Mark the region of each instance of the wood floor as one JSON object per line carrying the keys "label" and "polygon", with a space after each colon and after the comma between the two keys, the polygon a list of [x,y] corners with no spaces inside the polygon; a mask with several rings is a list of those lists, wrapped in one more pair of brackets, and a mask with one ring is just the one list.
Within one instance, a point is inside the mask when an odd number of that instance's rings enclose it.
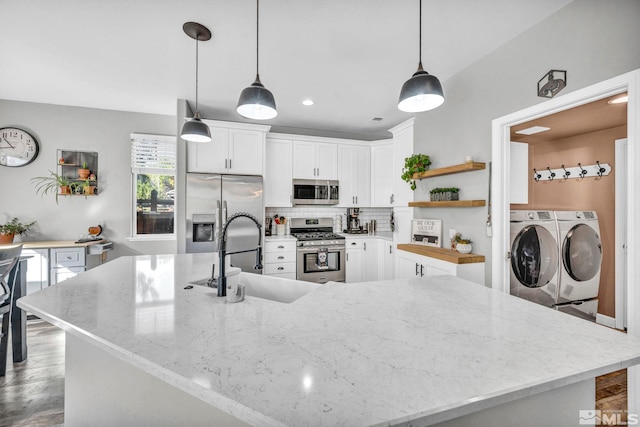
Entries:
{"label": "wood floor", "polygon": [[[7,375],[0,379],[0,427],[50,427],[64,423],[64,347],[65,339],[62,331],[39,319],[28,321],[27,343],[29,355],[27,361],[15,365],[9,360],[7,367]],[[596,378],[596,409],[612,412],[620,410],[622,419],[626,422],[627,397],[627,380],[626,369]]]}

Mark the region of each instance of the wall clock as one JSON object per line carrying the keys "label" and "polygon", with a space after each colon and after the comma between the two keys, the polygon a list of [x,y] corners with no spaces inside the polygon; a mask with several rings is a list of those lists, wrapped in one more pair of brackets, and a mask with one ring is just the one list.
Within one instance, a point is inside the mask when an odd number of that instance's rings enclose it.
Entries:
{"label": "wall clock", "polygon": [[17,167],[24,166],[32,162],[39,155],[39,144],[35,137],[28,132],[22,129],[13,127],[0,128],[0,165],[10,167]]}

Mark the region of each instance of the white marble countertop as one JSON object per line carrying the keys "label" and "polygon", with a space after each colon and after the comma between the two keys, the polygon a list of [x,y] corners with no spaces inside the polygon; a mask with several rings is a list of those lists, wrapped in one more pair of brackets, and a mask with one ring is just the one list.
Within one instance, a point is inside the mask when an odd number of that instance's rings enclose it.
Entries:
{"label": "white marble countertop", "polygon": [[393,232],[380,232],[376,231],[375,233],[371,234],[358,234],[342,233],[338,233],[348,239],[369,238],[378,238],[383,240],[392,241],[393,239]]}
{"label": "white marble countertop", "polygon": [[297,241],[297,240],[294,236],[290,235],[274,235],[270,236],[265,236],[265,242],[274,241]]}
{"label": "white marble countertop", "polygon": [[197,286],[185,291],[188,280],[207,278],[216,254],[189,254],[122,257],[17,301],[19,306],[145,371],[253,425],[359,425],[384,425],[419,420],[423,424],[442,421],[640,363],[640,339],[450,276],[350,284],[329,283],[289,304],[251,297],[236,305],[215,296],[215,289]]}

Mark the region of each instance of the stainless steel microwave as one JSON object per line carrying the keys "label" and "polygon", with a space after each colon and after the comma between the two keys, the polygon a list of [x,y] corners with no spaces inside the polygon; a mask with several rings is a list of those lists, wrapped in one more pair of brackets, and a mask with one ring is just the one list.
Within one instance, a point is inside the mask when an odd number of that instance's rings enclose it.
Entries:
{"label": "stainless steel microwave", "polygon": [[293,205],[334,205],[339,203],[339,182],[336,180],[293,180]]}

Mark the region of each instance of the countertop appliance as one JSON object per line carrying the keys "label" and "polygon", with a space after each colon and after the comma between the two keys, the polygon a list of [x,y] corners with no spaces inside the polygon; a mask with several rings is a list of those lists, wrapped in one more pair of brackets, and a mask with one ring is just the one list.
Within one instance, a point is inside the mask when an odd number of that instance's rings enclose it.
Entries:
{"label": "countertop appliance", "polygon": [[305,180],[297,179],[293,181],[293,205],[334,205],[339,203],[339,182],[336,180]]}
{"label": "countertop appliance", "polygon": [[510,294],[523,298],[548,307],[552,307],[556,304],[558,291],[558,263],[559,259],[557,241],[558,232],[555,217],[552,211],[537,211],[515,210],[510,212],[510,229],[511,259],[510,282]]}
{"label": "countertop appliance", "polygon": [[296,279],[319,283],[325,283],[329,281],[345,282],[345,237],[333,232],[333,218],[290,218],[290,232],[297,240],[296,258],[297,256]]}
{"label": "countertop appliance", "polygon": [[[263,200],[263,177],[255,176],[223,175],[217,174],[187,173],[186,204],[186,253],[215,252],[219,250],[221,230],[225,222],[234,214],[240,212],[248,213],[257,218],[262,218],[264,213]],[[246,220],[242,218],[231,223],[227,232],[227,253],[252,247],[258,243],[255,224],[250,220]],[[256,274],[262,274],[262,270],[255,270],[256,261],[254,252],[229,255],[231,265]]]}
{"label": "countertop appliance", "polygon": [[558,243],[560,258],[559,277],[558,310],[565,311],[594,321],[597,313],[598,296],[601,272],[602,256],[602,247],[598,217],[596,211],[555,211],[555,217],[557,222],[559,235]]}
{"label": "countertop appliance", "polygon": [[368,234],[367,230],[362,229],[359,218],[360,210],[359,208],[347,208],[347,228],[345,231],[346,233],[355,234]]}

